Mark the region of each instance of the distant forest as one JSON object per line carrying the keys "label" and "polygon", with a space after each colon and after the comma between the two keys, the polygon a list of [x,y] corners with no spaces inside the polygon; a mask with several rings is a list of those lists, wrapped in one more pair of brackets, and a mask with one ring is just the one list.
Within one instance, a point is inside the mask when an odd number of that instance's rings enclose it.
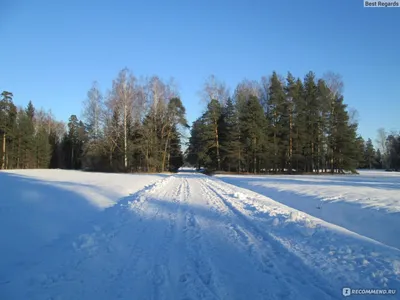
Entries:
{"label": "distant forest", "polygon": [[[31,100],[25,108],[16,106],[13,102],[13,94],[9,91],[3,91],[0,100],[0,169],[55,168],[113,172],[152,172],[175,171],[185,163],[211,172],[218,171],[249,173],[331,173],[355,172],[357,168],[400,170],[400,134],[394,132],[387,134],[384,129],[379,129],[375,149],[371,139],[365,141],[357,132],[357,123],[355,111],[350,110],[344,102],[341,76],[329,72],[318,80],[311,71],[302,80],[289,74],[284,78],[275,73],[258,81],[243,80],[231,95],[225,85],[212,76],[206,80],[200,94],[206,108],[203,114],[189,126],[186,117],[185,110],[173,81],[165,82],[156,76],[146,79],[139,80],[127,69],[122,69],[112,84],[111,89],[104,96],[95,81],[89,90],[80,110],[81,120],[75,115],[71,115],[67,123],[55,120],[51,112],[35,108]],[[188,128],[191,133],[189,139],[185,136]]]}

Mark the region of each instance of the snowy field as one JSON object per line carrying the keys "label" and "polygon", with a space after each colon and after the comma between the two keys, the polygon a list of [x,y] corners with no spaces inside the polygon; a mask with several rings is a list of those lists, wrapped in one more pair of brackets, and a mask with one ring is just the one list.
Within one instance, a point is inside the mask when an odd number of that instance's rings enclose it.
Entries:
{"label": "snowy field", "polygon": [[252,176],[218,175],[217,177],[225,182],[251,190],[271,198],[284,204],[314,216],[385,244],[400,249],[400,173],[379,171],[359,171],[361,175],[354,175],[292,176],[288,175],[268,176]]}
{"label": "snowy field", "polygon": [[[399,177],[370,173],[355,177],[291,177],[285,181],[286,177],[222,176],[218,178],[198,174],[188,169],[174,175],[103,174],[56,170],[40,170],[0,172],[0,237],[0,299],[216,299],[342,299],[342,287],[400,289],[400,258],[398,226],[399,202]],[[363,232],[357,222],[366,223],[370,224]],[[356,299],[374,299],[374,296],[357,296]],[[383,298],[397,300],[398,295]]]}

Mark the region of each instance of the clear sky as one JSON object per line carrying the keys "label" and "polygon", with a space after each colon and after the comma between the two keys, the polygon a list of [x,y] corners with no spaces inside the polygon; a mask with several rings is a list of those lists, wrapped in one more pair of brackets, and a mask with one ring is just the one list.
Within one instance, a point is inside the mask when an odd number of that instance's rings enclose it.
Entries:
{"label": "clear sky", "polygon": [[400,8],[364,8],[362,0],[302,0],[283,1],[163,0],[159,1],[81,0],[56,1],[0,0],[0,90],[13,91],[15,104],[25,106],[31,99],[35,106],[50,109],[58,119],[65,120],[72,114],[80,115],[82,102],[93,81],[97,79],[103,92],[110,88],[112,80],[122,68],[129,67],[137,77],[157,75],[166,80],[172,76],[179,84],[181,98],[187,110],[190,123],[199,116],[203,108],[199,101],[198,93],[206,77],[213,73],[233,90],[238,82],[244,78],[258,80],[263,76],[268,76],[275,70],[284,76],[289,70],[296,76],[304,76],[310,69],[320,76],[328,70],[342,74],[345,85],[344,94],[346,103],[359,111],[359,132],[366,138],[375,138],[377,127],[400,130]]}

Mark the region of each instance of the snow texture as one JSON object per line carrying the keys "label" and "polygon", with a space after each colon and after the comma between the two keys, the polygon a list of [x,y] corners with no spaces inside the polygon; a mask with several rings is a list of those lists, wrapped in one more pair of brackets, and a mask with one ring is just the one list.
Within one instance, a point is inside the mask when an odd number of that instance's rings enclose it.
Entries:
{"label": "snow texture", "polygon": [[128,175],[102,174],[55,170],[0,172],[0,187],[2,191],[0,219],[2,241],[6,247],[0,247],[0,299],[231,299],[342,299],[342,287],[400,289],[400,250],[285,205],[265,196],[186,169],[176,175]]}
{"label": "snow texture", "polygon": [[292,176],[288,175],[254,176],[218,175],[217,177],[225,182],[251,190],[271,198],[284,204],[329,222],[345,228],[388,245],[400,249],[400,173],[395,173],[376,171],[360,171],[360,175],[336,175]]}

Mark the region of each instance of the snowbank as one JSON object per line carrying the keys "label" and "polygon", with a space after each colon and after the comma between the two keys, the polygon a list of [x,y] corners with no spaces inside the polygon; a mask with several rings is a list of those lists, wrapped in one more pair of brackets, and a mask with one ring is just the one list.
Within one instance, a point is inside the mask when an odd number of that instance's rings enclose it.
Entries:
{"label": "snowbank", "polygon": [[361,171],[359,175],[351,176],[347,175],[321,176],[254,176],[218,175],[217,177],[225,182],[251,190],[316,217],[350,230],[383,243],[400,249],[400,176],[385,172]]}
{"label": "snowbank", "polygon": [[95,218],[102,210],[115,204],[122,197],[129,195],[162,178],[164,175],[145,175],[90,173],[77,171],[55,170],[13,170],[13,171],[0,171],[0,234],[1,238],[0,257],[0,282],[12,266],[21,262],[28,263],[30,259],[35,259],[32,255],[47,245],[66,236],[74,234],[84,224]]}

